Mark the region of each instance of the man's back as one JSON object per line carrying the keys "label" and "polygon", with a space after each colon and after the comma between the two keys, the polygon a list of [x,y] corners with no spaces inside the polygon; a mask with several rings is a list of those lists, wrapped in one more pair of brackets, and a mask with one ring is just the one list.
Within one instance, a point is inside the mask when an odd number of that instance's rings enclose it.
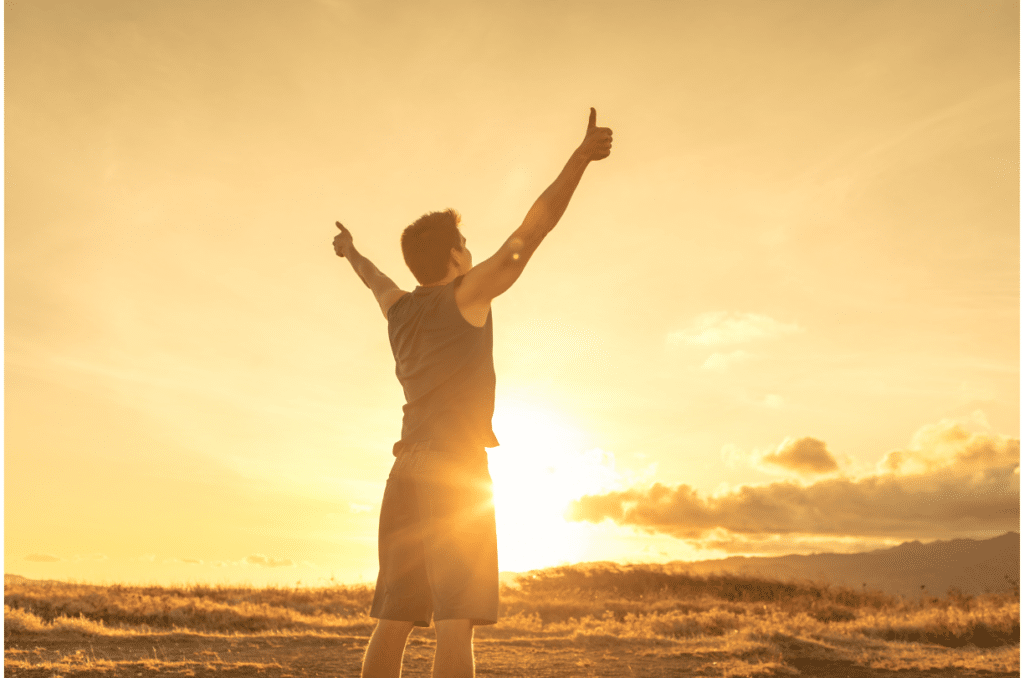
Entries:
{"label": "man's back", "polygon": [[494,404],[495,375],[492,352],[492,320],[489,313],[483,327],[475,327],[463,317],[455,301],[455,290],[463,278],[459,277],[443,286],[421,286],[398,299],[387,312],[389,337],[396,364],[396,374],[406,395],[400,445],[411,445],[428,439],[443,445],[493,447],[498,444],[491,427]]}

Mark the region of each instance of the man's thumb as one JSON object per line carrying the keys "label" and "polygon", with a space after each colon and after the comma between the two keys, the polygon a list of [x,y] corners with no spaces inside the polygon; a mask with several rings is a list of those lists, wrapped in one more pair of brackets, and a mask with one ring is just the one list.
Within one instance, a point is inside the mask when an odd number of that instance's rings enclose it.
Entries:
{"label": "man's thumb", "polygon": [[590,113],[588,127],[588,131],[596,127],[596,112],[595,108],[591,107],[590,109]]}

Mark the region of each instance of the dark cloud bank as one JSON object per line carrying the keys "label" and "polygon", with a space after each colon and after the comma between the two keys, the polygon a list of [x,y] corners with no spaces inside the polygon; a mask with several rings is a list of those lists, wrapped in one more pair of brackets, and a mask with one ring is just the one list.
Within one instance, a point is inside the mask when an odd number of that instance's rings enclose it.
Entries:
{"label": "dark cloud bank", "polygon": [[[970,433],[955,423],[946,422],[921,429],[908,449],[886,453],[875,474],[860,478],[830,477],[808,484],[786,481],[760,486],[741,486],[726,494],[702,498],[688,485],[668,486],[658,483],[648,487],[584,496],[570,506],[566,518],[597,523],[606,520],[695,542],[714,541],[714,547],[732,550],[773,539],[801,541],[834,538],[946,539],[1019,530],[1019,440],[988,434]],[[811,438],[783,442],[775,453],[762,456],[759,461],[804,475],[834,472],[839,468],[823,442]]]}

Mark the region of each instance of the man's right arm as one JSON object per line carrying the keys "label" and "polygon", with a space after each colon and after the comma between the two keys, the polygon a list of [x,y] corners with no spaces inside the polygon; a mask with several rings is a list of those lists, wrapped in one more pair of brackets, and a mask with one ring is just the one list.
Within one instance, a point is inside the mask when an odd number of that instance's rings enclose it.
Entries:
{"label": "man's right arm", "polygon": [[340,222],[335,222],[340,231],[333,241],[336,254],[347,259],[358,276],[373,294],[379,305],[383,314],[387,318],[389,308],[406,292],[400,289],[389,277],[384,274],[368,259],[359,253],[355,248],[351,234]]}
{"label": "man's right arm", "polygon": [[596,126],[596,112],[592,107],[585,139],[573,153],[559,175],[534,203],[524,220],[493,256],[474,267],[465,276],[456,293],[457,304],[464,314],[475,312],[485,315],[491,300],[506,291],[518,278],[532,255],[544,238],[557,224],[568,205],[589,163],[607,157],[611,151],[612,133],[610,129]]}

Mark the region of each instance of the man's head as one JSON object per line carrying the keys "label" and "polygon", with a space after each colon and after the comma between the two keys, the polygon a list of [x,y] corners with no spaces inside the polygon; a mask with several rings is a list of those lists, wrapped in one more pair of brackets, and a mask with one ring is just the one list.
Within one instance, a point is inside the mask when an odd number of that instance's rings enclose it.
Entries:
{"label": "man's head", "polygon": [[462,217],[453,208],[442,211],[426,214],[405,229],[401,237],[401,245],[404,258],[410,270],[421,285],[430,285],[444,280],[453,268],[459,274],[465,274],[472,266],[471,254],[465,247],[465,240],[458,227]]}

